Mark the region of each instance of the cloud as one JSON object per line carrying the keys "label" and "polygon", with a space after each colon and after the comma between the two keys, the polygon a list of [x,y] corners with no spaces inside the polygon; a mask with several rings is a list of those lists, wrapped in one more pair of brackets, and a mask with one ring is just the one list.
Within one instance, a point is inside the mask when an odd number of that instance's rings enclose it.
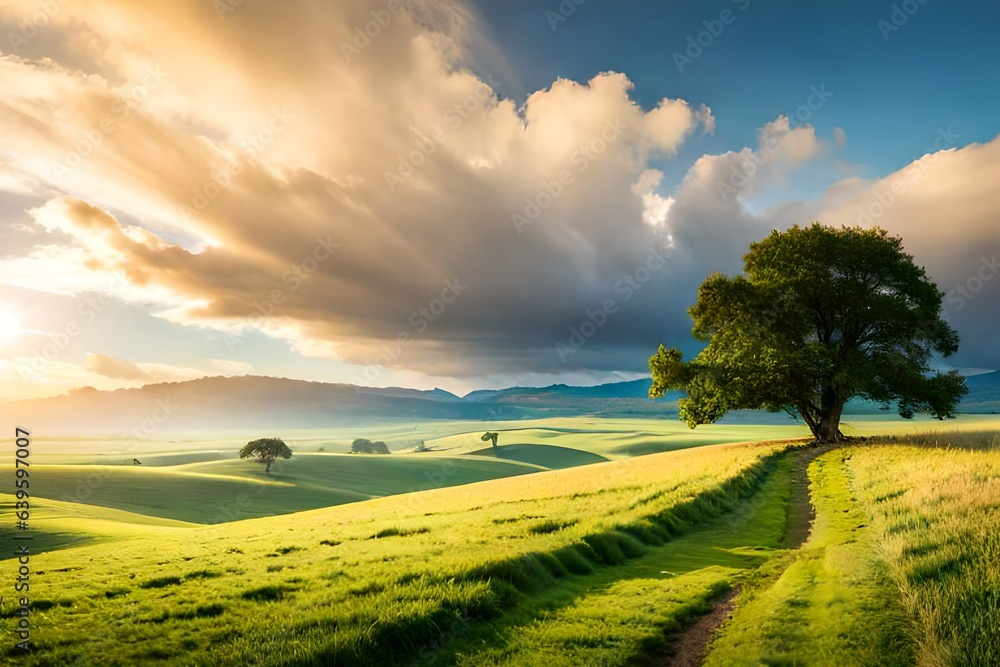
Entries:
{"label": "cloud", "polygon": [[[667,97],[647,111],[632,99],[632,83],[625,75],[607,71],[584,83],[560,79],[516,107],[487,75],[477,76],[462,65],[469,40],[470,23],[428,2],[419,13],[399,13],[371,43],[345,59],[342,47],[369,16],[356,6],[242,7],[226,15],[223,30],[215,13],[192,1],[157,7],[91,2],[69,5],[45,28],[58,36],[81,24],[90,38],[52,48],[55,38],[29,43],[20,57],[0,58],[7,85],[0,131],[13,138],[18,171],[50,200],[31,214],[40,228],[71,240],[24,254],[1,279],[23,285],[27,272],[58,256],[72,257],[73,270],[40,285],[50,290],[70,290],[79,276],[122,274],[129,285],[121,297],[180,323],[215,327],[236,336],[251,328],[287,340],[297,351],[367,365],[403,334],[412,337],[389,365],[434,374],[473,375],[511,370],[566,370],[553,350],[570,326],[644,262],[650,248],[669,247],[668,199],[650,190],[638,196],[631,188],[654,160],[670,157],[699,128],[713,130],[711,110]],[[609,341],[641,324],[650,331],[661,327],[664,315],[650,323],[637,309],[606,329]],[[573,363],[615,369],[620,362],[594,349],[594,360]],[[439,313],[449,282],[469,286]],[[122,36],[123,25],[152,36],[140,46]],[[283,56],[260,63],[261,45]],[[646,294],[666,290],[662,273]]]}
{"label": "cloud", "polygon": [[234,376],[251,374],[254,369],[253,365],[249,363],[232,360],[220,359],[213,359],[210,363],[214,369],[217,369],[227,376]]}
{"label": "cloud", "polygon": [[[849,220],[872,182],[842,181],[821,202],[750,212],[746,201],[824,153],[814,128],[781,116],[759,129],[756,147],[698,158],[674,193],[663,192],[661,167],[686,142],[716,128],[710,109],[668,97],[645,109],[633,98],[633,84],[625,74],[604,71],[583,82],[559,79],[516,104],[504,89],[505,71],[493,78],[471,10],[459,3],[425,1],[397,15],[363,44],[356,35],[380,3],[243,3],[222,18],[205,2],[135,3],[81,0],[65,5],[17,54],[0,55],[0,127],[9,161],[0,185],[41,200],[31,213],[41,241],[4,260],[0,282],[66,294],[99,289],[117,275],[124,283],[114,296],[181,324],[219,328],[235,346],[252,330],[285,340],[303,354],[442,377],[511,377],[531,374],[641,372],[656,343],[689,341],[686,311],[703,276],[715,270],[736,271],[749,242],[792,222]],[[982,241],[984,207],[956,197],[989,195],[965,162],[946,159],[921,183],[911,219],[927,220],[930,211],[967,225],[971,248]],[[556,348],[610,299],[617,306],[593,337],[566,358]],[[161,377],[188,371],[104,359],[95,369]],[[939,230],[899,219],[909,243],[934,249]],[[6,29],[36,9],[33,2],[17,1],[3,19]],[[898,203],[892,217],[911,209]]]}
{"label": "cloud", "polygon": [[[130,381],[141,381],[141,384],[190,380],[211,375],[212,372],[199,369],[180,367],[172,365],[159,363],[136,363],[97,353],[86,353],[85,358],[87,370],[98,375],[114,379]],[[237,362],[221,362],[214,359],[211,363],[213,368],[221,369],[225,367],[242,369],[246,366]]]}
{"label": "cloud", "polygon": [[129,380],[149,380],[149,375],[137,365],[131,362],[95,353],[86,354],[86,368],[99,375],[111,378]]}
{"label": "cloud", "polygon": [[57,395],[82,386],[88,386],[103,390],[112,390],[138,387],[152,383],[185,381],[221,374],[244,374],[250,370],[249,365],[223,360],[212,360],[208,370],[160,363],[132,362],[100,353],[86,353],[82,364],[44,357],[20,356],[0,360],[0,400],[19,400]]}
{"label": "cloud", "polygon": [[[995,332],[995,315],[1000,309],[1000,233],[996,211],[1000,209],[1000,193],[994,185],[1000,181],[1000,136],[986,143],[975,143],[959,148],[943,148],[927,154],[886,177],[874,180],[846,179],[835,184],[819,202],[781,212],[776,224],[783,224],[791,218],[813,217],[834,225],[880,226],[901,237],[905,248],[946,294],[943,305],[945,315],[962,336],[960,351],[951,362],[955,365],[995,368],[1000,357],[1000,341]],[[960,137],[942,133],[937,146],[954,145]]]}
{"label": "cloud", "polygon": [[644,209],[643,214],[643,222],[654,227],[663,225],[674,201],[671,197],[663,197],[655,191],[662,181],[663,173],[656,169],[647,169],[640,175],[639,179],[632,187],[632,191],[642,199]]}
{"label": "cloud", "polygon": [[[741,259],[751,241],[759,239],[773,227],[767,215],[753,214],[747,209],[746,202],[761,191],[783,182],[788,174],[822,154],[822,146],[811,125],[792,126],[787,116],[780,116],[758,129],[757,146],[715,155],[703,155],[692,165],[674,194],[661,202],[661,211],[665,209],[664,222],[680,252],[675,255],[674,286],[692,300],[697,285],[704,276],[716,270],[733,273],[742,269]],[[636,187],[648,187],[651,177],[647,176]],[[682,302],[676,305],[682,312],[686,312],[686,304]],[[671,334],[680,338],[675,328]]]}
{"label": "cloud", "polygon": [[792,166],[796,166],[813,158],[819,153],[821,146],[811,125],[800,125],[793,128],[788,117],[781,114],[776,120],[765,125],[759,132],[758,140],[761,152],[768,158],[768,163],[776,162]]}
{"label": "cloud", "polygon": [[843,127],[834,127],[834,136],[837,146],[841,149],[845,148],[846,144],[846,133]]}

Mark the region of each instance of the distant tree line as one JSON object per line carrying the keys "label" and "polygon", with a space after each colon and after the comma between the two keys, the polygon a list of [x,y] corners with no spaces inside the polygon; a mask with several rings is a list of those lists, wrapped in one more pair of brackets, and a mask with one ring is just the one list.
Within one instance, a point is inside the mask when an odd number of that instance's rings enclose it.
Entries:
{"label": "distant tree line", "polygon": [[358,438],[353,441],[351,449],[351,453],[370,454],[389,454],[391,453],[384,441],[374,441],[364,438]]}

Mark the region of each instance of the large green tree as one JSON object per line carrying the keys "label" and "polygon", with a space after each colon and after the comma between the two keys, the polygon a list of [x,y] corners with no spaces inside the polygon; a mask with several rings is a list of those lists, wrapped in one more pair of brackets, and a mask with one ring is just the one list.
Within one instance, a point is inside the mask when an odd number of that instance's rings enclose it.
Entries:
{"label": "large green tree", "polygon": [[279,458],[288,459],[292,457],[292,452],[285,442],[279,438],[261,438],[249,442],[239,451],[239,458],[255,458],[258,463],[265,464],[265,472],[269,473],[272,463]]}
{"label": "large green tree", "polygon": [[815,224],[775,233],[753,244],[744,258],[744,274],[733,278],[715,273],[701,284],[696,304],[689,309],[695,338],[708,343],[698,355],[685,363],[679,350],[661,347],[649,361],[653,382],[649,393],[652,398],[663,397],[665,390],[683,390],[687,396],[680,399],[680,416],[691,427],[714,422],[733,409],[784,410],[801,416],[819,442],[843,439],[839,426],[845,403],[855,396],[880,403],[887,409],[893,402],[905,419],[922,410],[940,419],[954,417],[956,404],[967,391],[962,377],[956,373],[932,372],[929,363],[935,353],[947,357],[958,350],[958,334],[940,317],[943,294],[903,249],[901,240],[880,229],[833,228]]}

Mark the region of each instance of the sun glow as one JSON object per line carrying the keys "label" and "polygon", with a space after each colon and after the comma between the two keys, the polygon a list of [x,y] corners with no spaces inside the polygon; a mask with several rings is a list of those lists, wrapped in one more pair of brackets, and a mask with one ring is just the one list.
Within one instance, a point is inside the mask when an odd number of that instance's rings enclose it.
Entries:
{"label": "sun glow", "polygon": [[5,305],[0,305],[0,346],[17,338],[22,332],[20,319],[17,313]]}

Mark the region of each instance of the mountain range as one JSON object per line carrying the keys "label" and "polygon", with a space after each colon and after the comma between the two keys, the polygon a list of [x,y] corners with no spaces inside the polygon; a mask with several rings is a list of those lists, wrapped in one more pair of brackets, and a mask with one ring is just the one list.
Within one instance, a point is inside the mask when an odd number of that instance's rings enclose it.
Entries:
{"label": "mountain range", "polygon": [[[676,417],[678,391],[655,402],[647,398],[650,380],[645,379],[583,387],[558,384],[540,388],[526,387],[475,391],[462,397],[440,389],[426,391],[403,388],[375,388],[258,376],[208,377],[191,381],[151,384],[140,388],[102,391],[87,387],[57,397],[0,403],[6,422],[35,428],[53,434],[116,434],[136,431],[241,430],[267,428],[330,428],[378,422],[410,422],[420,420],[500,421],[533,418],[588,415],[606,417]],[[967,377],[969,392],[958,408],[961,413],[997,413],[1000,409],[1000,372]],[[877,414],[880,407],[855,400],[846,412],[850,414]]]}

